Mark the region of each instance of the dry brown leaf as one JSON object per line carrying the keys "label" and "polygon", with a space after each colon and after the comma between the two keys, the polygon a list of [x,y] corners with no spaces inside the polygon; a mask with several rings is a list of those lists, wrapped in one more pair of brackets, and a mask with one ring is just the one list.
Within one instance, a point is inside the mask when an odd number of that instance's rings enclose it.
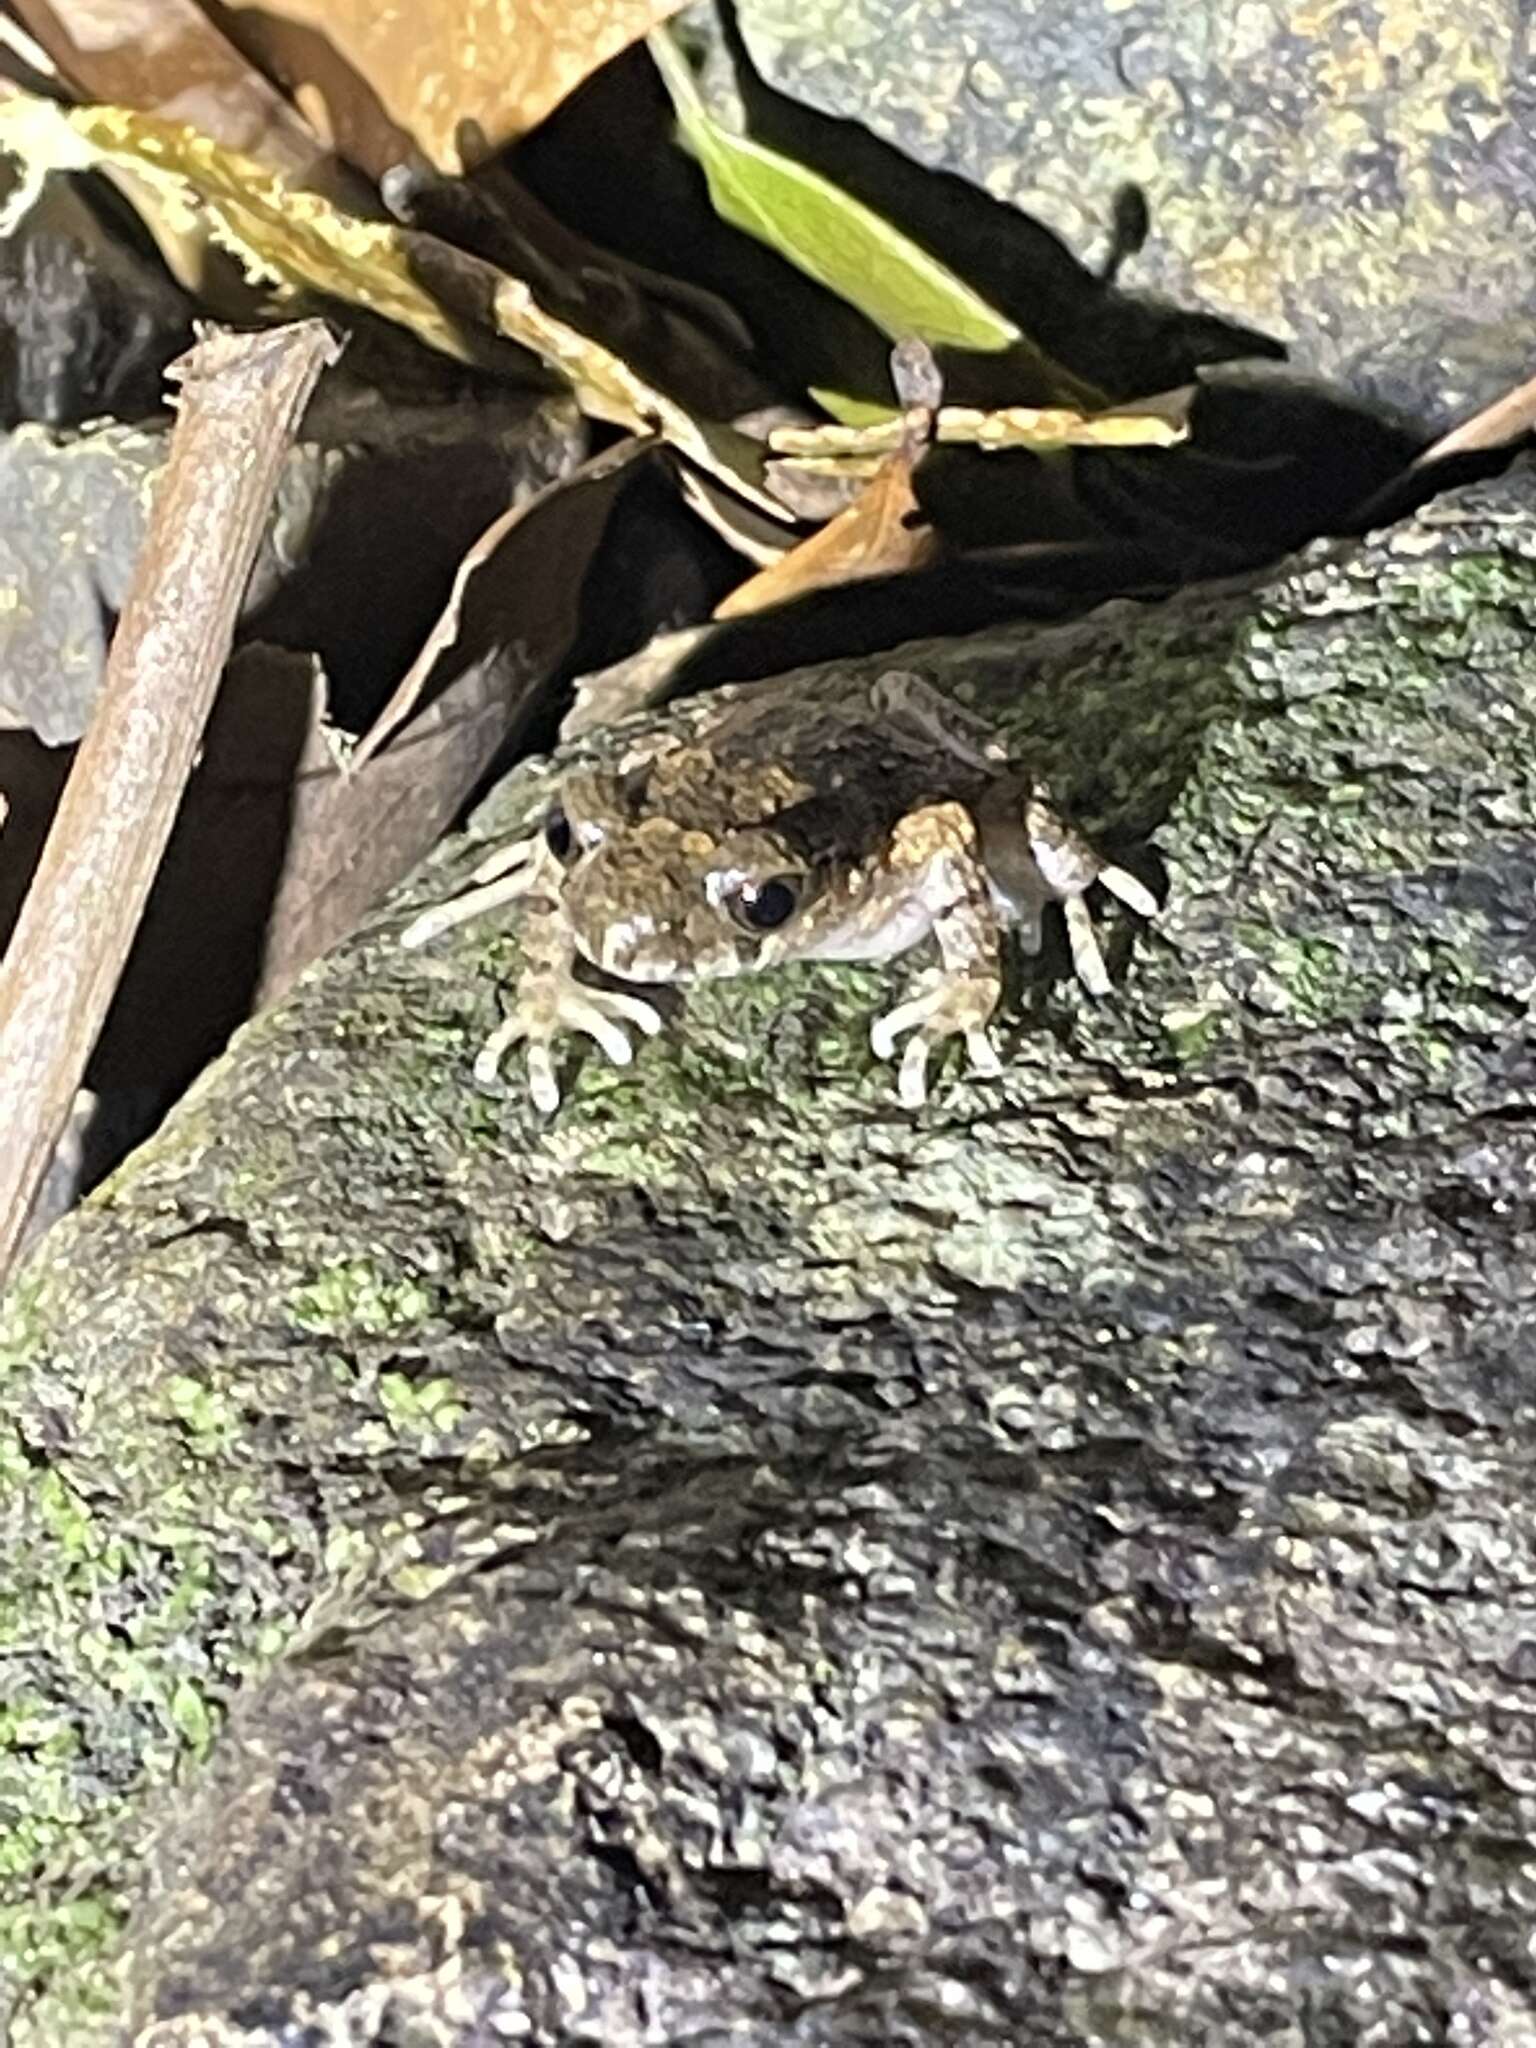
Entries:
{"label": "dry brown leaf", "polygon": [[757,568],[764,568],[782,559],[796,543],[777,518],[769,519],[742,499],[684,461],[672,465],[683,500],[702,521]]}
{"label": "dry brown leaf", "polygon": [[6,14],[0,12],[0,72],[13,82],[34,89],[40,82],[62,87],[63,83],[56,64],[47,51],[16,21]]}
{"label": "dry brown leaf", "polygon": [[343,764],[329,745],[321,746],[318,700],[310,713],[310,739],[292,787],[291,825],[269,916],[257,1000],[273,1001],[303,967],[342,935],[421,859],[455,817],[497,753],[520,737],[541,713],[579,630],[584,577],[619,499],[658,444],[633,440],[610,449],[496,521],[467,553],[442,616],[374,726]]}
{"label": "dry brown leaf", "polygon": [[[894,422],[899,440],[859,496],[812,536],[736,588],[714,609],[714,619],[726,619],[765,609],[814,589],[867,577],[901,573],[924,566],[936,554],[937,538],[924,520],[913,487],[913,470],[928,446],[939,414],[930,406],[914,405]],[[933,359],[924,351],[929,370]]]}
{"label": "dry brown leaf", "polygon": [[343,154],[376,177],[408,154],[408,138],[442,171],[461,173],[536,125],[593,71],[679,9],[685,0],[274,0],[234,0],[225,17],[238,41],[291,90],[308,112],[319,101],[326,130]]}
{"label": "dry brown leaf", "polygon": [[691,654],[705,646],[722,630],[717,624],[706,622],[659,634],[641,649],[591,674],[576,679],[571,706],[561,724],[558,736],[562,744],[604,729],[636,713],[667,701]]}
{"label": "dry brown leaf", "polygon": [[791,599],[810,589],[919,568],[934,557],[937,537],[923,522],[912,486],[912,463],[901,451],[887,459],[859,497],[814,535],[737,587],[714,610],[716,620],[736,617]]}
{"label": "dry brown leaf", "polygon": [[633,464],[658,448],[655,439],[633,439],[611,447],[500,516],[472,545],[458,568],[448,602],[409,669],[357,747],[351,764],[354,775],[395,740],[423,702],[433,702],[468,672],[519,671],[532,682],[547,679],[576,637],[583,577],[619,496],[632,479]]}
{"label": "dry brown leaf", "polygon": [[1412,466],[1416,470],[1461,454],[1490,451],[1513,445],[1536,430],[1536,378],[1532,378],[1506,393],[1447,432],[1416,458]]}

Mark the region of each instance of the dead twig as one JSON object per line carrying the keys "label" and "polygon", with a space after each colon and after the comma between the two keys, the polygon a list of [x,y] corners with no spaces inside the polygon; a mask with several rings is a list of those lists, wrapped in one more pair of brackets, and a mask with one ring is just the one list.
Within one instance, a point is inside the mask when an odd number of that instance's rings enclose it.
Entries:
{"label": "dead twig", "polygon": [[312,321],[254,334],[218,333],[202,340],[172,369],[182,384],[179,412],[135,579],[118,625],[100,694],[0,972],[0,1279],[11,1269],[28,1216],[121,975],[196,756],[287,449],[315,383],[341,346],[323,322]]}

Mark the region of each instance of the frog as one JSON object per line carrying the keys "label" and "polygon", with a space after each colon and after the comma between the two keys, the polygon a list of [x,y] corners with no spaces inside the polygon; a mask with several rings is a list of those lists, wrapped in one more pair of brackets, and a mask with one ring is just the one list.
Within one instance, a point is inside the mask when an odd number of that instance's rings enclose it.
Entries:
{"label": "frog", "polygon": [[1111,983],[1085,898],[1095,884],[1144,919],[1157,915],[1158,901],[1138,877],[1103,858],[1058,810],[1044,781],[981,720],[911,671],[891,670],[826,696],[791,678],[737,687],[686,729],[642,732],[620,746],[610,766],[571,765],[553,778],[550,801],[533,828],[500,845],[473,871],[467,890],[416,915],[401,936],[406,948],[421,948],[463,922],[520,905],[523,967],[508,1011],[473,1063],[477,1082],[494,1087],[508,1052],[524,1047],[528,1090],[538,1111],[552,1115],[562,1100],[555,1048],[565,1036],[584,1036],[620,1068],[664,1022],[644,988],[747,976],[799,961],[885,962],[931,941],[935,962],[869,1029],[874,1055],[897,1063],[896,1096],[908,1110],[923,1106],[940,1050],[959,1039],[977,1075],[993,1079],[1004,1070],[990,1030],[1002,993],[1004,935],[1013,933],[1026,954],[1039,952],[1048,906],[1060,905],[1076,978],[1097,998]]}

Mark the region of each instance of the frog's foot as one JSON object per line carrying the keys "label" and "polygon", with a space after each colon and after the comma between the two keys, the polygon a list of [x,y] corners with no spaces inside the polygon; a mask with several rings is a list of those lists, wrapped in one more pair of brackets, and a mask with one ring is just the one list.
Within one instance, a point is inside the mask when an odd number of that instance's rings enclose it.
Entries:
{"label": "frog's foot", "polygon": [[984,1077],[995,1078],[1003,1068],[985,1027],[998,1002],[1001,987],[995,973],[960,976],[941,970],[926,979],[915,995],[875,1020],[871,1030],[871,1046],[878,1058],[894,1058],[897,1038],[905,1032],[913,1033],[902,1056],[898,1078],[898,1096],[904,1107],[917,1108],[926,1100],[928,1062],[933,1051],[947,1038],[963,1035],[974,1069]]}
{"label": "frog's foot", "polygon": [[452,928],[527,895],[535,885],[541,869],[542,839],[532,837],[516,840],[496,849],[470,875],[471,887],[461,895],[423,911],[401,932],[400,945],[411,950],[428,944]]}
{"label": "frog's foot", "polygon": [[[1084,896],[1095,881],[1140,916],[1151,919],[1157,915],[1159,905],[1144,884],[1122,868],[1103,861],[1086,840],[1063,821],[1039,791],[1025,805],[1025,825],[1032,857],[1046,891],[1062,905],[1074,971],[1082,985],[1096,998],[1110,993],[1111,983]],[[1040,947],[1039,906],[1022,924],[1024,950],[1033,953]]]}
{"label": "frog's foot", "polygon": [[528,1085],[532,1100],[540,1111],[549,1115],[559,1106],[560,1094],[551,1047],[563,1033],[588,1035],[615,1066],[629,1065],[634,1055],[629,1029],[651,1037],[660,1030],[662,1020],[653,1006],[639,997],[582,983],[566,970],[559,968],[523,977],[510,1012],[482,1047],[474,1063],[474,1078],[483,1086],[494,1084],[504,1055],[518,1043],[526,1043]]}

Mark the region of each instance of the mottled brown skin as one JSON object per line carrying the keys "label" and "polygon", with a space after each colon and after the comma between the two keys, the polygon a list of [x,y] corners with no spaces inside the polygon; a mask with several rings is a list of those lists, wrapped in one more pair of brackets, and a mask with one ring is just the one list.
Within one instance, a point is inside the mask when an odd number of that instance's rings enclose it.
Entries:
{"label": "mottled brown skin", "polygon": [[932,936],[940,959],[907,1000],[874,1021],[871,1044],[883,1058],[910,1032],[900,1066],[900,1099],[913,1106],[925,1099],[929,1056],[946,1037],[962,1036],[979,1071],[1000,1071],[986,1028],[999,997],[1001,930],[1015,925],[1034,951],[1046,902],[1062,902],[1078,975],[1097,994],[1108,984],[1082,897],[1096,879],[1146,916],[1157,907],[1139,881],[1106,864],[1055,814],[1043,789],[983,728],[915,677],[893,672],[831,704],[778,681],[740,693],[699,733],[640,740],[614,771],[572,770],[559,782],[541,834],[501,849],[478,869],[471,892],[416,919],[403,941],[418,946],[456,923],[518,898],[526,903],[525,966],[510,1014],[477,1059],[477,1076],[491,1079],[510,1045],[526,1042],[531,1095],[546,1112],[560,1100],[551,1047],[563,1032],[586,1033],[619,1065],[633,1057],[629,1029],[654,1034],[661,1020],[644,998],[577,978],[578,958],[632,984],[737,977],[793,960],[886,960]]}

